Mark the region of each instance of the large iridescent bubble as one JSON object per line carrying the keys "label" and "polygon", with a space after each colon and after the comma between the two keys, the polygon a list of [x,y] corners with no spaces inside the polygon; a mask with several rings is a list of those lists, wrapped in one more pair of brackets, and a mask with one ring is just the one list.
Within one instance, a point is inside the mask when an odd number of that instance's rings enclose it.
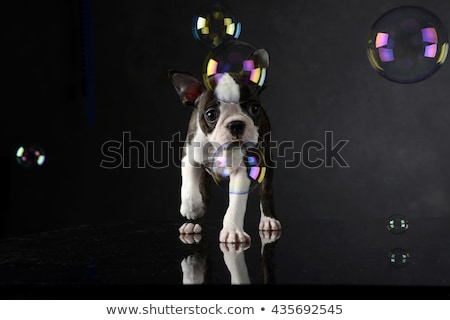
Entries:
{"label": "large iridescent bubble", "polygon": [[414,83],[425,79],[437,72],[445,61],[448,50],[448,41],[447,30],[436,15],[425,9],[413,6],[403,6],[391,10],[382,15],[372,26],[369,32],[367,47],[368,58],[374,69],[385,78],[398,83]]}
{"label": "large iridescent bubble", "polygon": [[[244,142],[241,140],[232,140],[218,147],[215,151],[208,165],[208,170],[212,176],[216,184],[223,189],[233,194],[243,194],[248,193],[255,189],[263,180],[266,172],[265,159],[263,154],[259,148],[254,144],[250,142]],[[232,175],[236,175],[237,178],[233,181],[229,180]],[[241,176],[237,177],[238,173]]]}
{"label": "large iridescent bubble", "polygon": [[269,62],[269,57],[267,51],[263,49],[257,49],[253,46],[243,41],[235,40],[223,44],[210,51],[205,60],[203,70],[203,78],[205,85],[209,90],[213,91],[224,75],[226,73],[232,74],[242,84],[246,85],[247,93],[241,95],[241,101],[244,101],[254,95],[264,86]]}

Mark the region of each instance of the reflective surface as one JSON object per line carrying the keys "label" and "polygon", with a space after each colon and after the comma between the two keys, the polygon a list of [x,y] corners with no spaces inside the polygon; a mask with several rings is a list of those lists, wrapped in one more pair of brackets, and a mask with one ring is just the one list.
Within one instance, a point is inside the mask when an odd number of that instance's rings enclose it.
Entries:
{"label": "reflective surface", "polygon": [[[267,285],[314,286],[358,286],[360,290],[347,292],[348,296],[356,297],[365,294],[382,298],[391,296],[399,288],[403,288],[404,297],[431,295],[450,294],[448,272],[450,265],[450,255],[446,249],[450,239],[448,232],[450,221],[438,224],[428,221],[418,221],[417,237],[399,237],[384,230],[382,221],[374,221],[366,225],[364,221],[340,222],[315,219],[301,219],[294,225],[286,218],[282,232],[259,232],[252,224],[247,229],[253,240],[248,244],[226,244],[218,242],[220,220],[206,219],[202,233],[195,236],[178,234],[176,221],[118,221],[114,223],[80,226],[0,240],[0,284],[40,288],[59,286],[63,289],[80,288],[87,291],[91,285],[121,290],[113,286],[134,285],[146,286],[159,285],[217,285],[238,284]],[[387,291],[377,291],[376,287],[385,287]],[[421,291],[414,291],[416,286],[422,287]],[[364,290],[371,287],[370,292]]]}

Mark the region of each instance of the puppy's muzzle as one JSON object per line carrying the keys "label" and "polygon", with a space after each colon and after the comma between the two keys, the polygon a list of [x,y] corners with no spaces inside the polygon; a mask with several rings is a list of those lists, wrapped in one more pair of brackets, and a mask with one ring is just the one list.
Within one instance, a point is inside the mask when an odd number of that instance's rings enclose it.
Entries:
{"label": "puppy's muzzle", "polygon": [[242,121],[231,121],[227,126],[228,129],[233,136],[236,137],[242,136],[243,132],[244,134],[245,127],[245,123]]}

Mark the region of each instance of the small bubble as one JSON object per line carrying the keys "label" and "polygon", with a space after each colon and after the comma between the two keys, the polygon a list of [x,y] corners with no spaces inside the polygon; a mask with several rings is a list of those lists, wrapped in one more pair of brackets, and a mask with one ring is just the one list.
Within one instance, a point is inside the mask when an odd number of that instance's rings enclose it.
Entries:
{"label": "small bubble", "polygon": [[399,214],[394,214],[389,217],[387,221],[387,228],[391,233],[396,234],[401,234],[405,232],[409,228],[409,224],[405,217]]}
{"label": "small bubble", "polygon": [[36,145],[22,145],[17,148],[15,156],[17,163],[23,167],[39,167],[43,165],[46,159],[45,153],[41,147]]}
{"label": "small bubble", "polygon": [[223,5],[214,4],[203,7],[194,15],[192,23],[192,30],[194,38],[209,47],[212,48],[216,47],[225,42],[232,39],[238,39],[241,32],[241,22],[231,10],[231,9]]}

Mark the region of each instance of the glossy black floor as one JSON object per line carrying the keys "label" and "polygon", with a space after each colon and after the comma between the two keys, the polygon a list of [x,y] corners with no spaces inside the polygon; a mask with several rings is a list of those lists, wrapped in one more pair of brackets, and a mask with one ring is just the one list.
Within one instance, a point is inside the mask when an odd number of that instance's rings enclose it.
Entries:
{"label": "glossy black floor", "polygon": [[[300,220],[301,225],[286,225],[282,232],[261,233],[255,228],[247,228],[252,237],[252,244],[219,244],[218,239],[219,224],[207,224],[202,234],[195,236],[180,236],[177,230],[178,224],[171,222],[153,222],[125,221],[105,224],[83,225],[7,238],[0,241],[0,284],[54,284],[71,285],[94,284],[221,284],[342,285],[405,286],[448,286],[448,272],[450,264],[448,249],[450,238],[448,234],[449,220],[438,223],[421,221],[415,236],[388,234],[383,227],[383,221],[375,221],[370,225],[362,225],[362,220],[349,223],[314,220]],[[408,256],[402,258],[402,253]]]}
{"label": "glossy black floor", "polygon": [[[252,239],[250,244],[222,244],[217,240],[222,220],[212,214],[209,219],[205,219],[202,233],[196,236],[180,235],[177,231],[182,219],[129,220],[117,219],[108,222],[83,224],[60,228],[47,225],[47,231],[29,232],[6,236],[0,240],[0,285],[6,297],[35,298],[43,297],[108,298],[152,298],[159,287],[187,286],[198,284],[221,287],[236,284],[259,288],[263,285],[284,290],[276,294],[277,298],[293,298],[297,297],[306,298],[389,298],[450,299],[450,253],[450,220],[436,219],[415,219],[408,221],[410,228],[399,235],[388,231],[386,219],[340,221],[327,219],[285,217],[282,232],[261,232],[257,230],[257,217],[248,217],[246,229]],[[247,291],[239,291],[232,296],[238,297]],[[285,286],[291,289],[291,295],[286,295]],[[209,298],[207,291],[198,297]],[[172,293],[169,299],[178,296]]]}

